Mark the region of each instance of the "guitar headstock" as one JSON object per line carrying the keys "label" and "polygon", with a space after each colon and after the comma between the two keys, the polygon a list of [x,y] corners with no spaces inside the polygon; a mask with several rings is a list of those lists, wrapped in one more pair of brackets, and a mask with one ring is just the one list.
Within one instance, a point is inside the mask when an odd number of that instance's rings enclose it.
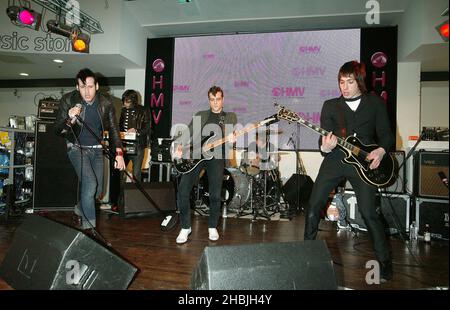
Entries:
{"label": "guitar headstock", "polygon": [[279,119],[283,119],[288,121],[291,122],[296,122],[300,120],[300,118],[297,113],[294,112],[282,106],[281,105],[278,111],[277,116]]}

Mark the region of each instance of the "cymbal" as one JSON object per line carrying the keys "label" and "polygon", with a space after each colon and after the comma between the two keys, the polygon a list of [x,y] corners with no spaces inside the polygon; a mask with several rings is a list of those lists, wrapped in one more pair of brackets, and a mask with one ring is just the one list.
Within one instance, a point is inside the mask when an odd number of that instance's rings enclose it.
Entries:
{"label": "cymbal", "polygon": [[267,152],[270,154],[290,154],[293,152],[283,151],[275,151],[271,152]]}

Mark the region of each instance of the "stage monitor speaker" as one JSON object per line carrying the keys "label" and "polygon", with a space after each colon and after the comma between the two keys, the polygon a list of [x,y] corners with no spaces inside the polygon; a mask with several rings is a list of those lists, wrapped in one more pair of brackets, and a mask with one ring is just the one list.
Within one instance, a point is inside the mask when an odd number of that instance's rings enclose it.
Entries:
{"label": "stage monitor speaker", "polygon": [[37,215],[29,215],[15,233],[12,244],[0,267],[0,277],[15,289],[23,289],[44,290],[52,289],[62,290],[126,289],[138,269],[94,241],[81,232]]}
{"label": "stage monitor speaker", "polygon": [[62,209],[72,210],[77,202],[78,179],[75,171],[68,158],[65,139],[54,134],[54,121],[43,121],[39,120],[36,122],[35,141],[34,166],[33,203],[34,210],[64,210]]}
{"label": "stage monitor speaker", "polygon": [[332,260],[325,241],[320,240],[313,241],[251,244],[247,245],[206,247],[191,277],[191,288],[201,290],[328,290],[337,290],[337,283]]}
{"label": "stage monitor speaker", "polygon": [[449,199],[449,189],[442,181],[438,173],[443,172],[447,179],[449,175],[449,156],[448,152],[440,152],[423,151],[415,153],[414,157],[414,170],[415,174],[414,179],[414,191],[416,196],[441,199]]}
{"label": "stage monitor speaker", "polygon": [[282,189],[288,203],[290,207],[294,206],[296,208],[300,208],[300,207],[304,208],[305,204],[308,202],[314,183],[311,178],[307,175],[299,174],[293,174],[289,179],[284,185]]}
{"label": "stage monitor speaker", "polygon": [[[396,176],[394,180],[386,187],[382,188],[382,192],[391,193],[404,194],[406,191],[405,185],[406,181],[406,173],[405,166],[403,163],[405,159],[405,151],[396,151],[394,152],[390,152],[391,156],[394,158],[396,167],[400,167],[400,170],[396,171]],[[345,190],[353,191],[353,188],[349,181],[345,181]]]}
{"label": "stage monitor speaker", "polygon": [[[158,210],[151,204],[140,190],[132,183],[125,183],[119,199],[119,213],[121,217],[128,217],[151,216],[159,214]],[[147,193],[162,211],[172,211],[176,210],[176,199],[174,186],[174,182],[150,182],[146,183],[141,183]]]}

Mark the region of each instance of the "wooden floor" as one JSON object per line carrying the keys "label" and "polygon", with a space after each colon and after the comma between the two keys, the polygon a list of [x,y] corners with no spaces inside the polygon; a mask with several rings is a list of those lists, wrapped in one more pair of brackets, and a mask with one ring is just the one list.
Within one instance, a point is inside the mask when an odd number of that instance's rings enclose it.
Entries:
{"label": "wooden floor", "polygon": [[[205,247],[275,242],[299,241],[303,240],[304,214],[299,214],[289,221],[270,221],[229,218],[221,219],[218,228],[220,239],[215,242],[208,241],[207,224],[207,217],[197,215],[193,216],[192,233],[187,244],[177,245],[175,241],[179,228],[169,232],[161,232],[160,227],[161,218],[146,218],[124,219],[115,216],[110,219],[105,212],[101,211],[98,217],[98,230],[111,244],[113,249],[138,268],[139,272],[131,283],[129,290],[183,290],[190,289],[190,277]],[[366,233],[360,233],[356,236],[351,232],[337,230],[333,223],[322,221],[318,238],[326,241],[333,260],[338,284],[342,288],[363,290],[424,289],[449,286],[449,256],[448,241],[432,241],[430,245],[420,242],[410,247],[409,243],[402,240],[397,236],[390,237],[393,256],[394,278],[388,283],[376,285],[368,285],[365,281],[366,272],[365,263],[373,258],[372,246]],[[2,261],[10,246],[15,229],[20,225],[21,220],[17,219],[8,222],[0,221],[0,261]],[[61,223],[71,225],[71,212],[54,211],[42,215]],[[0,279],[0,289],[12,289],[9,285]]]}

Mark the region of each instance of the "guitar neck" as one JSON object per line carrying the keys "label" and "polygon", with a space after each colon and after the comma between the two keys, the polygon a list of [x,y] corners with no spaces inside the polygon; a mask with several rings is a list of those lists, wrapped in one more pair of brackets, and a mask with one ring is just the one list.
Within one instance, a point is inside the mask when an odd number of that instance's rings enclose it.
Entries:
{"label": "guitar neck", "polygon": [[[241,136],[247,133],[264,125],[269,122],[269,120],[265,120],[260,122],[254,123],[240,130],[236,131],[233,132],[236,138],[237,137]],[[229,138],[227,137],[223,137],[225,138],[222,138],[207,144],[204,148],[205,151],[207,151],[214,148],[219,146],[227,142],[229,142]]]}
{"label": "guitar neck", "polygon": [[[306,120],[302,118],[300,118],[296,121],[299,123],[323,136],[327,136],[330,132]],[[357,153],[361,153],[362,151],[360,148],[353,145],[342,138],[336,136],[337,138],[337,142],[339,146],[355,154]]]}

